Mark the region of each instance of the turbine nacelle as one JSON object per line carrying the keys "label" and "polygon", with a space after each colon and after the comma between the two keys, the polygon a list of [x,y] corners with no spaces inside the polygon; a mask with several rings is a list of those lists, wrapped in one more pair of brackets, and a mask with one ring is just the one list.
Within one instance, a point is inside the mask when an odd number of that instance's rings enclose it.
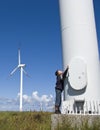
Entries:
{"label": "turbine nacelle", "polygon": [[25,67],[27,65],[23,64],[20,64],[19,63],[18,68],[21,67]]}

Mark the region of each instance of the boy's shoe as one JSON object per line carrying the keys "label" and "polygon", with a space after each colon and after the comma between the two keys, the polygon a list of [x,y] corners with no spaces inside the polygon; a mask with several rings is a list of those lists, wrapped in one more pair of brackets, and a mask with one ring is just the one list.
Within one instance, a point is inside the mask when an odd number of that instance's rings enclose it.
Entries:
{"label": "boy's shoe", "polygon": [[55,113],[56,114],[61,114],[61,111],[60,110],[56,110]]}

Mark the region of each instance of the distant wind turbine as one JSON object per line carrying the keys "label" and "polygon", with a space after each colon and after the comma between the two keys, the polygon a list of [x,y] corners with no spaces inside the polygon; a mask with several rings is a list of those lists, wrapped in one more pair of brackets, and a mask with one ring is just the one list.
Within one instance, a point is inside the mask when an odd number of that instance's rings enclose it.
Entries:
{"label": "distant wind turbine", "polygon": [[28,75],[24,69],[23,69],[26,65],[25,64],[21,64],[20,50],[19,48],[18,53],[18,65],[10,74],[11,77],[17,69],[20,69],[20,104],[19,108],[21,112],[22,110],[22,103],[23,89],[23,71],[28,77]]}

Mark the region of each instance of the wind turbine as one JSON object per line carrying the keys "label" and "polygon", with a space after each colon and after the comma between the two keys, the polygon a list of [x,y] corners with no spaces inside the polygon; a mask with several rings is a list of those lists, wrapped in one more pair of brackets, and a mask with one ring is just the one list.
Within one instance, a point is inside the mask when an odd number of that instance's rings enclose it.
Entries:
{"label": "wind turbine", "polygon": [[20,69],[20,103],[19,110],[22,111],[22,103],[23,89],[23,71],[27,76],[26,70],[25,72],[24,68],[26,65],[25,64],[21,64],[20,50],[19,48],[18,51],[18,65],[10,74],[11,77],[17,69]]}

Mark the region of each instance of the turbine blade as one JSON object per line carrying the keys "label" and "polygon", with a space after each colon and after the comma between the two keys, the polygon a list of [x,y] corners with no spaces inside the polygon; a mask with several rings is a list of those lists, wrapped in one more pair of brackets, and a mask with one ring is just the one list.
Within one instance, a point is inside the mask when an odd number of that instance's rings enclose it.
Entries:
{"label": "turbine blade", "polygon": [[23,72],[24,72],[26,76],[30,77],[32,76],[28,75],[28,74],[23,68]]}
{"label": "turbine blade", "polygon": [[20,48],[18,51],[18,63],[20,66],[21,62],[20,52]]}
{"label": "turbine blade", "polygon": [[14,74],[13,73],[18,69],[18,65],[10,74],[10,76]]}

